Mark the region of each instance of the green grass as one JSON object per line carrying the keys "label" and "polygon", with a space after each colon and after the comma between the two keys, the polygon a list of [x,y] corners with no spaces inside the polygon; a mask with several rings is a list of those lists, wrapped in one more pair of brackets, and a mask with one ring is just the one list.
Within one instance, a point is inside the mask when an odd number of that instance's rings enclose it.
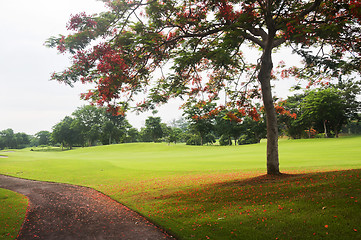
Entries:
{"label": "green grass", "polygon": [[146,143],[116,145],[77,149],[72,151],[30,151],[30,149],[0,154],[10,156],[0,159],[0,173],[32,179],[70,183],[92,187],[104,193],[134,209],[182,239],[337,239],[344,235],[348,239],[360,238],[361,227],[359,222],[361,209],[359,199],[361,193],[360,170],[332,172],[336,170],[361,169],[361,136],[336,139],[281,140],[279,145],[281,171],[295,175],[277,179],[266,180],[259,176],[265,175],[265,143],[243,146],[206,146],[202,147]]}
{"label": "green grass", "polygon": [[0,189],[0,239],[15,239],[22,225],[26,212],[28,204],[28,200],[23,196],[17,193],[4,189]]}

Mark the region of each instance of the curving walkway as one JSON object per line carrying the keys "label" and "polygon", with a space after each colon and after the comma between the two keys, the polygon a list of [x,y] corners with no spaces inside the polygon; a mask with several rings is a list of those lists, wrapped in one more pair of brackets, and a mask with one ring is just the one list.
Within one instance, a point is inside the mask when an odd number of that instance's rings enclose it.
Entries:
{"label": "curving walkway", "polygon": [[141,216],[101,193],[89,188],[63,184],[43,182],[29,180],[0,175],[0,188],[8,189],[22,194],[28,197],[30,202],[25,221],[17,239],[70,240],[102,240],[113,239],[119,240],[126,239],[143,240],[174,239]]}

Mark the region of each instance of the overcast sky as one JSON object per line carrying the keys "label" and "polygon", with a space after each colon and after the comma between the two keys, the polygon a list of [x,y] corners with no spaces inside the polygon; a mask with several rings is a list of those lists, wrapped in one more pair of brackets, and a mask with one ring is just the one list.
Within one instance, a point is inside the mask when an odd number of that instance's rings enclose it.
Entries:
{"label": "overcast sky", "polygon": [[[62,70],[69,65],[68,56],[59,55],[56,50],[47,48],[43,45],[47,38],[61,34],[67,35],[66,24],[71,14],[75,14],[80,12],[95,13],[104,10],[103,3],[95,0],[63,0],[59,1],[51,0],[0,0],[0,28],[1,32],[0,43],[0,131],[11,127],[16,132],[24,132],[28,134],[34,134],[42,130],[49,130],[66,116],[71,114],[76,108],[88,103],[79,99],[80,93],[85,92],[89,87],[81,85],[71,88],[53,81],[49,81],[51,73]],[[159,114],[165,123],[178,118],[182,115],[178,110],[178,106],[169,105],[161,108]],[[134,126],[139,128],[144,124],[144,120],[150,113],[138,116],[134,114],[129,115],[128,120]],[[286,90],[291,84],[282,82],[279,96],[285,96]]]}
{"label": "overcast sky", "polygon": [[[0,45],[0,131],[11,127],[16,132],[24,132],[30,134],[43,130],[49,130],[66,116],[71,114],[76,108],[89,103],[79,100],[80,93],[85,92],[90,86],[77,85],[74,89],[54,81],[49,81],[51,73],[62,70],[69,65],[68,56],[59,55],[56,50],[47,48],[43,45],[47,38],[61,34],[67,35],[66,24],[71,15],[81,12],[94,13],[104,10],[102,2],[91,0],[64,0],[60,1],[50,0],[24,0],[10,1],[0,0],[0,28],[1,32]],[[137,116],[132,113],[129,120],[135,127],[141,127],[144,123],[144,115]],[[177,118],[181,115],[174,111],[173,118]]]}

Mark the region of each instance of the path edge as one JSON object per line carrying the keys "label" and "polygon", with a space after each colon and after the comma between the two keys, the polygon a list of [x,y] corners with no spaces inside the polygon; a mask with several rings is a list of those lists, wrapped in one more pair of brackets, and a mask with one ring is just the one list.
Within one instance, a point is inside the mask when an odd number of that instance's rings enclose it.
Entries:
{"label": "path edge", "polygon": [[[0,173],[0,175],[7,177],[14,178],[31,181],[36,182],[41,182],[55,184],[66,185],[71,186],[77,188],[86,188],[97,192],[103,195],[107,198],[116,203],[119,204],[125,208],[129,211],[133,212],[150,223],[156,227],[170,238],[174,239],[178,239],[177,235],[173,231],[169,231],[165,230],[162,226],[156,223],[142,214],[137,211],[130,208],[124,204],[112,198],[108,195],[98,190],[88,186],[77,185],[75,184],[65,183],[50,181],[42,181],[33,179],[18,177],[13,176],[6,174]],[[28,199],[28,204],[24,220],[17,236],[15,239],[18,239],[20,233],[24,225],[27,218],[31,202],[29,198],[23,194],[19,193],[20,194],[24,196]],[[11,190],[11,191],[16,192],[16,191]]]}

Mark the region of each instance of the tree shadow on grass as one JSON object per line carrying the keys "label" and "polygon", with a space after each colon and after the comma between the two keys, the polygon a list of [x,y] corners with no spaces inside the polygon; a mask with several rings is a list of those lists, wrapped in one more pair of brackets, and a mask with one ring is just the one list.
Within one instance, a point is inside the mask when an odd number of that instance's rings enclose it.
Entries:
{"label": "tree shadow on grass", "polygon": [[173,198],[176,199],[182,196],[186,196],[193,198],[195,195],[209,200],[213,198],[216,203],[217,197],[222,196],[222,198],[227,199],[227,196],[231,198],[231,196],[236,197],[235,192],[249,191],[252,195],[257,196],[257,195],[271,190],[275,192],[293,195],[297,195],[300,187],[304,189],[315,189],[317,185],[324,183],[332,183],[332,179],[340,178],[347,179],[350,175],[357,176],[361,174],[361,169],[354,169],[350,170],[324,171],[305,173],[284,173],[280,175],[269,175],[265,174],[254,177],[224,181],[200,185],[202,186],[188,188],[175,192],[160,191],[160,195],[152,198],[155,199],[169,199]]}
{"label": "tree shadow on grass", "polygon": [[301,173],[303,174],[293,174],[283,173],[279,175],[270,175],[266,174],[259,176],[256,177],[239,180],[223,182],[222,183],[218,183],[215,185],[222,186],[253,186],[262,184],[273,183],[278,182],[285,179],[294,179],[308,175],[308,174]]}
{"label": "tree shadow on grass", "polygon": [[326,180],[328,176],[340,175],[361,174],[361,169],[350,169],[346,170],[322,171],[322,170],[316,172],[304,173],[283,173],[279,175],[268,175],[266,174],[259,176],[246,179],[231,181],[223,182],[214,184],[214,186],[225,187],[240,186],[238,187],[251,186],[255,186],[264,184],[277,183],[285,182],[286,179],[288,183],[289,182],[296,182],[301,180],[310,179],[317,179],[326,178]]}

